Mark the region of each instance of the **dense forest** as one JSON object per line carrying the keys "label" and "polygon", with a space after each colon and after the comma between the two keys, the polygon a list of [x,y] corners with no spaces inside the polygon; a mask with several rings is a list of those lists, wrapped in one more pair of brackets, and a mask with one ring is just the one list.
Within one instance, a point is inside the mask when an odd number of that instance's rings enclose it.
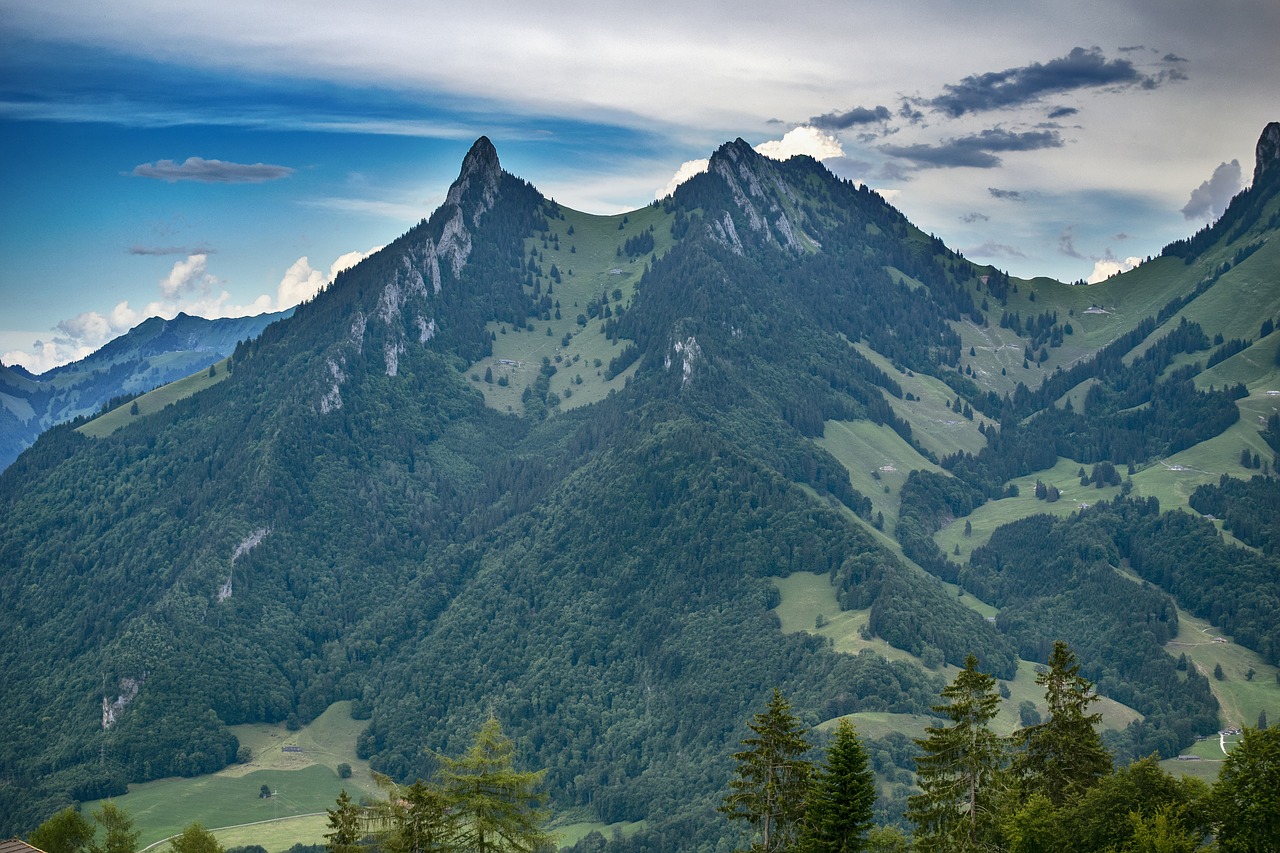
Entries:
{"label": "dense forest", "polygon": [[[0,831],[26,831],[75,802],[123,793],[128,782],[217,771],[239,748],[227,726],[249,722],[307,723],[340,699],[368,724],[357,748],[395,786],[438,777],[486,719],[521,735],[519,760],[537,768],[549,809],[583,808],[603,822],[645,821],[646,831],[610,849],[720,849],[734,834],[732,816],[716,810],[733,777],[742,722],[778,688],[806,729],[856,711],[948,716],[936,703],[944,664],[1011,680],[1021,659],[1047,665],[1058,639],[1081,651],[1083,676],[1143,717],[1104,742],[1119,763],[1174,754],[1217,724],[1218,707],[1206,679],[1179,669],[1162,644],[1177,633],[1177,606],[1209,620],[1272,663],[1280,653],[1280,595],[1265,525],[1251,515],[1272,479],[1241,495],[1229,481],[1199,494],[1254,552],[1223,544],[1213,524],[1145,498],[1121,497],[1066,517],[1032,516],[998,529],[961,564],[933,542],[941,527],[1017,492],[1008,482],[1073,458],[1113,486],[1122,472],[1237,428],[1244,385],[1196,386],[1216,330],[1175,315],[1205,288],[1170,285],[1165,306],[1034,386],[1008,381],[1005,395],[981,389],[965,366],[961,325],[1022,335],[1032,363],[1081,335],[1055,306],[1010,307],[1019,285],[997,270],[976,266],[916,229],[872,190],[836,179],[812,158],[770,161],[739,140],[716,151],[708,171],[648,208],[592,237],[565,224],[566,211],[500,168],[493,146],[478,140],[441,209],[234,353],[226,380],[95,440],[68,424],[49,431],[0,477],[0,666],[7,675],[0,696]],[[777,579],[798,572],[825,574],[842,609],[866,613],[866,632],[914,658],[842,653],[816,633],[779,631]],[[904,478],[896,524],[887,527],[842,461],[819,442],[831,421],[866,423],[930,464]],[[978,449],[936,454],[901,413],[907,381],[921,376],[948,388],[957,422],[984,412]],[[574,332],[601,334],[600,382],[613,383],[591,405],[567,406],[550,388],[558,363],[552,311]],[[510,412],[488,404],[478,365],[505,334],[535,336],[550,349]],[[917,744],[892,735],[866,741],[869,764],[892,782],[872,812],[883,825],[908,809]],[[560,244],[627,265],[627,294],[607,278],[583,305],[558,302],[575,270],[545,262]],[[999,611],[984,619],[946,581]]]}

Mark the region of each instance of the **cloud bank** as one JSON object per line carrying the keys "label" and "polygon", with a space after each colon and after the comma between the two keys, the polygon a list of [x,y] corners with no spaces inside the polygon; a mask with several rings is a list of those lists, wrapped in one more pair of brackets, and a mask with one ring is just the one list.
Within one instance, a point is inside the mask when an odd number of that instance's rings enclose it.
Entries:
{"label": "cloud bank", "polygon": [[[807,125],[802,125],[789,131],[779,140],[770,140],[755,146],[754,150],[764,156],[777,160],[785,160],[797,155],[807,155],[819,160],[827,160],[844,157],[845,153],[841,144],[837,138],[819,128]],[[708,169],[709,159],[698,159],[684,162],[664,187],[655,192],[655,198],[661,199],[672,194],[680,184]]]}
{"label": "cloud bank", "polygon": [[1238,160],[1234,159],[1228,163],[1223,161],[1214,171],[1211,177],[1193,190],[1187,203],[1180,209],[1186,220],[1215,220],[1223,214],[1234,195],[1241,189],[1242,178],[1241,167]]}
{"label": "cloud bank", "polygon": [[291,167],[261,163],[243,164],[219,160],[208,160],[198,157],[188,157],[181,165],[172,160],[160,160],[153,163],[144,163],[137,166],[130,172],[133,176],[159,179],[167,182],[190,181],[205,183],[261,183],[291,176],[295,170]]}

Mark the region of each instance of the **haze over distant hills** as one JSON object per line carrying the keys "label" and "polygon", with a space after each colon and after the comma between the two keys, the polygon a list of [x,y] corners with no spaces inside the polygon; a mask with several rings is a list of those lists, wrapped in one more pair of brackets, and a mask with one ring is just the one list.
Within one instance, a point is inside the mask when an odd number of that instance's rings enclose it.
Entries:
{"label": "haze over distant hills", "polygon": [[36,375],[18,366],[0,365],[0,470],[8,466],[44,430],[52,425],[97,412],[103,405],[114,398],[140,394],[206,368],[231,354],[238,342],[257,336],[266,325],[293,314],[291,310],[251,317],[211,320],[180,313],[170,321],[154,316],[83,359]]}
{"label": "haze over distant hills", "polygon": [[[553,810],[643,826],[616,849],[659,849],[665,837],[710,851],[730,835],[716,808],[746,719],[780,686],[808,724],[856,713],[897,721],[928,713],[948,672],[972,652],[1000,679],[1021,689],[1058,638],[1072,644],[1111,712],[1107,743],[1119,756],[1171,755],[1252,705],[1225,706],[1223,689],[1172,651],[1186,613],[1208,621],[1253,655],[1262,703],[1280,662],[1280,537],[1250,510],[1275,499],[1280,438],[1280,241],[1279,123],[1264,130],[1254,180],[1216,224],[1133,271],[1089,287],[1015,278],[950,251],[870,190],[836,178],[811,157],[772,161],[736,139],[669,198],[619,216],[591,216],[557,204],[502,168],[490,140],[477,139],[440,209],[287,317],[234,347],[223,380],[161,409],[51,428],[0,476],[0,708],[1,832],[26,828],[68,802],[122,793],[127,782],[216,771],[236,757],[233,723],[312,720],[339,699],[368,721],[358,747],[375,769],[402,780],[431,774],[434,753],[454,754],[489,712],[517,739],[524,763],[545,769]],[[815,581],[840,621],[783,622],[790,580]],[[882,814],[900,806],[909,787],[899,779],[882,790]]]}

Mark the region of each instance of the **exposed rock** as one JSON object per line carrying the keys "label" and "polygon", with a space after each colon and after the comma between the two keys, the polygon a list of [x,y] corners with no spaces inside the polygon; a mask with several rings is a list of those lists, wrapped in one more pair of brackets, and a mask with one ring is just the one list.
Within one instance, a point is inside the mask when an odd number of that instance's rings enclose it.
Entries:
{"label": "exposed rock", "polygon": [[110,700],[106,695],[103,696],[102,707],[102,729],[109,729],[117,720],[119,715],[130,702],[136,697],[146,676],[140,679],[125,677],[120,679],[120,692],[114,700]]}
{"label": "exposed rock", "polygon": [[1270,122],[1263,130],[1256,147],[1256,161],[1253,184],[1257,185],[1262,175],[1277,167],[1280,163],[1280,122]]}

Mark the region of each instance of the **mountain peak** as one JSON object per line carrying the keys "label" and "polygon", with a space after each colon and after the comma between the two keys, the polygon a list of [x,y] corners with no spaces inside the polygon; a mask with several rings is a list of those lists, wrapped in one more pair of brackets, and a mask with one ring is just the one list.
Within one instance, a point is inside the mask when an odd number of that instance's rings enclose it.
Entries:
{"label": "mountain peak", "polygon": [[479,192],[476,210],[470,212],[473,223],[477,222],[480,215],[491,207],[496,194],[501,172],[501,167],[496,149],[486,136],[481,136],[474,143],[464,158],[459,176],[451,186],[446,197],[446,203],[462,206],[471,198],[473,193]]}
{"label": "mountain peak", "polygon": [[1280,165],[1280,122],[1270,122],[1263,130],[1256,147],[1256,162],[1253,182],[1256,186],[1263,174]]}

